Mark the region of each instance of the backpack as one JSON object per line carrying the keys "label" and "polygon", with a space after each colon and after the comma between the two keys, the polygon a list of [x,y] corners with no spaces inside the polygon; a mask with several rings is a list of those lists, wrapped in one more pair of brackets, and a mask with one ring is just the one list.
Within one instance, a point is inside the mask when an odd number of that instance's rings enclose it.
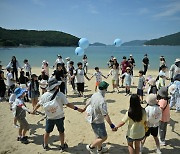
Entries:
{"label": "backpack", "polygon": [[45,115],[46,114],[48,119],[52,119],[63,113],[63,112],[58,103],[56,100],[56,98],[55,98],[58,92],[57,90],[53,95],[51,99],[49,99],[51,100],[43,104],[43,107],[45,111]]}

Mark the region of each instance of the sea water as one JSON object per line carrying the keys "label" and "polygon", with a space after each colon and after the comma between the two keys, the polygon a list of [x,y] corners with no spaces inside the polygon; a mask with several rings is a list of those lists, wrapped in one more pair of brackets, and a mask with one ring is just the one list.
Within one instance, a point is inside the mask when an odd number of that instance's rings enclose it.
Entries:
{"label": "sea water", "polygon": [[[159,58],[160,56],[164,56],[166,60],[168,67],[170,67],[174,62],[176,58],[180,58],[180,46],[123,46],[119,47],[109,46],[101,46],[99,47],[91,46],[86,49],[85,50],[85,54],[87,55],[88,59],[89,68],[93,68],[97,66],[100,68],[107,68],[107,63],[109,60],[111,56],[112,56],[116,57],[119,63],[122,61],[122,57],[125,56],[129,59],[129,55],[132,54],[134,59],[135,59],[136,65],[136,69],[141,69],[143,68],[142,61],[144,54],[148,53],[148,57],[150,61],[150,65],[149,69],[153,69],[157,70],[159,67]],[[77,56],[74,51],[76,47],[22,47],[20,48],[0,48],[0,57],[1,65],[6,66],[11,59],[12,56],[16,56],[21,66],[22,65],[23,67],[23,61],[24,59],[28,59],[31,66],[37,67],[41,67],[42,61],[46,59],[49,63],[50,67],[54,65],[54,63],[57,58],[57,54],[60,54],[66,62],[65,57],[70,57],[75,63],[75,68],[77,62],[82,61],[82,57]]]}

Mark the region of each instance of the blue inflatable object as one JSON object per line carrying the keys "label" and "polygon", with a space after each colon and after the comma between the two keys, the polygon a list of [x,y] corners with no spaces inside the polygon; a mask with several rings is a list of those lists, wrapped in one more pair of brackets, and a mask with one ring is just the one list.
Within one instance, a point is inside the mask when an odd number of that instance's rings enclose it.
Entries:
{"label": "blue inflatable object", "polygon": [[88,48],[89,44],[89,41],[85,38],[81,38],[78,43],[79,43],[79,48],[80,46],[83,50],[84,49]]}
{"label": "blue inflatable object", "polygon": [[119,39],[115,39],[114,41],[114,45],[117,47],[121,46],[122,42],[122,40],[118,38]]}
{"label": "blue inflatable object", "polygon": [[75,50],[75,54],[78,56],[83,56],[84,55],[84,51],[81,47],[77,47]]}

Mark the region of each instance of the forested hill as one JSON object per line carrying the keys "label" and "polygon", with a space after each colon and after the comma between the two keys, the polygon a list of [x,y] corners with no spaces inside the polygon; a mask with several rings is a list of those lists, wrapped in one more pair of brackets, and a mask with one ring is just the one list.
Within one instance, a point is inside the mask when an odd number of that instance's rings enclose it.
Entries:
{"label": "forested hill", "polygon": [[0,46],[77,46],[78,44],[79,38],[78,38],[74,36],[63,32],[55,31],[46,31],[28,30],[23,30],[25,29],[17,30],[13,30],[5,29],[0,27]]}
{"label": "forested hill", "polygon": [[143,44],[148,45],[169,45],[173,46],[180,45],[180,32],[173,34],[158,38],[159,39],[153,39],[148,41]]}

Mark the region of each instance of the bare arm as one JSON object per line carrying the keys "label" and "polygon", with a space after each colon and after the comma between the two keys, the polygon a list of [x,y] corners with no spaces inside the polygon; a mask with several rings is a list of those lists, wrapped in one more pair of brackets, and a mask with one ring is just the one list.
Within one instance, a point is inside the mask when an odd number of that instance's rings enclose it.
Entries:
{"label": "bare arm", "polygon": [[84,110],[75,106],[71,103],[69,103],[65,105],[70,108],[78,111],[82,113],[83,111],[84,113]]}

